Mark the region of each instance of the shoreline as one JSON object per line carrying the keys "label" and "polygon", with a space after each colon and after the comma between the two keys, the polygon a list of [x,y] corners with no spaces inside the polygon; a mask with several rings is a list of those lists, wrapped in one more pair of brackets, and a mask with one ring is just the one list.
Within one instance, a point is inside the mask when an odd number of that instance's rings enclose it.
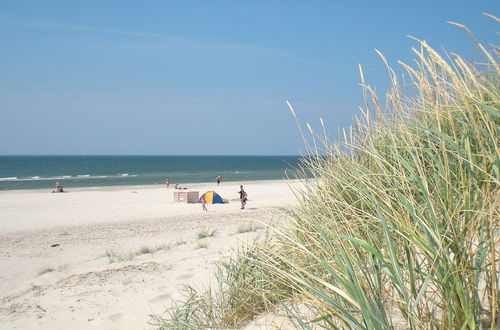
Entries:
{"label": "shoreline", "polygon": [[[64,187],[65,191],[64,194],[73,192],[92,191],[114,191],[134,189],[150,189],[161,188],[174,190],[175,183],[170,185],[168,189],[164,183],[162,184],[127,185],[97,186],[88,186],[68,188]],[[267,183],[290,182],[297,182],[301,179],[290,179],[284,178],[282,179],[256,180],[224,181],[221,182],[221,186],[231,184],[240,183],[240,181],[243,185],[251,183]],[[0,189],[0,195],[12,193],[16,194],[29,193],[51,193],[50,189],[32,188],[34,189]],[[202,182],[179,184],[183,186],[190,186],[203,187],[217,184],[214,180],[213,182]],[[185,191],[191,190],[190,188]],[[184,191],[183,189],[178,191]]]}

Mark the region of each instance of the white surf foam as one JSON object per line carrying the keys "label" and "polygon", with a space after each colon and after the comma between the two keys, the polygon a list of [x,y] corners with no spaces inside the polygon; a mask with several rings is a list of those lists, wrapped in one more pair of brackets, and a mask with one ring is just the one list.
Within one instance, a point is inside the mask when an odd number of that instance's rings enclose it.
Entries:
{"label": "white surf foam", "polygon": [[7,177],[3,178],[0,178],[0,181],[16,181],[19,179],[16,177]]}

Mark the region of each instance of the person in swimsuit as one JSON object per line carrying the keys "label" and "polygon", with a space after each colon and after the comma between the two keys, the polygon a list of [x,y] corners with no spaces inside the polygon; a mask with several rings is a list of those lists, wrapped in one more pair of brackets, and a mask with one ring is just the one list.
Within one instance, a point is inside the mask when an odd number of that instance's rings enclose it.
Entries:
{"label": "person in swimsuit", "polygon": [[53,193],[56,192],[64,192],[63,187],[59,182],[57,182],[55,183],[56,189],[52,191]]}
{"label": "person in swimsuit", "polygon": [[217,185],[219,186],[221,181],[222,181],[222,178],[219,174],[216,178]]}
{"label": "person in swimsuit", "polygon": [[242,185],[240,185],[240,191],[237,193],[240,195],[241,209],[244,209],[247,201],[247,194],[244,190]]}
{"label": "person in swimsuit", "polygon": [[165,181],[165,182],[167,186],[168,189],[169,187],[170,181],[171,180],[167,177]]}

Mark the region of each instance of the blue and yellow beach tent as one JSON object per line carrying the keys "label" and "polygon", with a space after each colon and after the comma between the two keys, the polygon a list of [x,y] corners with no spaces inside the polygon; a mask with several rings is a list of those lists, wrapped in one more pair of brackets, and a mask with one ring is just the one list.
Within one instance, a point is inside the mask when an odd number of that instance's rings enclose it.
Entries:
{"label": "blue and yellow beach tent", "polygon": [[223,200],[220,195],[219,195],[214,191],[209,191],[205,193],[200,197],[199,202],[202,203],[203,201],[203,200],[208,204],[218,204],[218,203],[222,204],[224,203]]}

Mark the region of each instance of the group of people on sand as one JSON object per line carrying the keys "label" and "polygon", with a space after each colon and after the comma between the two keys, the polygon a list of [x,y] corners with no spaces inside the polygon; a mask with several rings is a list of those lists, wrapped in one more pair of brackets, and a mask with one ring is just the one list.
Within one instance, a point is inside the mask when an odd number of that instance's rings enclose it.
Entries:
{"label": "group of people on sand", "polygon": [[[189,188],[185,187],[181,187],[179,184],[175,184],[174,189],[179,190],[186,190]],[[170,185],[170,179],[167,177],[165,181],[165,183],[167,187],[168,189]]]}
{"label": "group of people on sand", "polygon": [[[223,179],[221,175],[217,175],[219,176],[216,176],[216,180],[217,186],[219,186]],[[167,177],[165,181],[167,188],[169,188],[170,184],[170,179]],[[187,187],[180,187],[177,183],[174,188],[177,189],[187,189]]]}
{"label": "group of people on sand", "polygon": [[[239,198],[241,203],[241,209],[244,209],[247,201],[247,194],[245,190],[243,189],[243,185],[240,185],[240,191],[236,192],[239,194]],[[60,193],[64,192],[63,186],[59,183],[61,182],[57,182],[56,181],[55,186],[56,189],[51,192],[54,193]],[[181,187],[177,183],[174,188],[177,190],[185,190],[188,188],[186,187]],[[219,174],[216,178],[217,185],[220,186],[220,182],[222,181],[222,178]],[[206,207],[206,203],[203,199],[202,204],[202,210],[207,211],[208,211]],[[168,189],[170,184],[170,179],[167,177],[165,181]]]}
{"label": "group of people on sand", "polygon": [[[246,191],[243,189],[243,185],[240,185],[240,191],[236,192],[239,194],[239,198],[241,203],[241,208],[239,209],[245,209],[246,204],[248,199]],[[216,181],[218,188],[223,179],[221,175],[217,175],[219,176],[216,176]],[[202,210],[207,211],[206,204],[205,200],[203,198],[202,203]],[[178,190],[184,190],[188,188],[186,187],[180,187],[177,183],[174,188]],[[170,184],[170,179],[167,177],[165,181],[165,183],[167,186],[168,189]]]}
{"label": "group of people on sand", "polygon": [[[186,187],[182,187],[178,185],[180,184],[176,183],[174,187],[174,189],[181,190],[185,190],[188,188]],[[166,186],[167,184],[167,188],[170,188],[170,178],[166,178],[165,181]]]}
{"label": "group of people on sand", "polygon": [[[245,190],[243,189],[243,185],[240,185],[240,191],[236,192],[239,194],[239,198],[241,203],[241,209],[244,209],[248,198],[247,199],[247,194]],[[219,187],[223,179],[222,176],[218,175],[216,178],[217,187],[218,185]],[[206,210],[206,208],[204,205],[203,209]]]}

